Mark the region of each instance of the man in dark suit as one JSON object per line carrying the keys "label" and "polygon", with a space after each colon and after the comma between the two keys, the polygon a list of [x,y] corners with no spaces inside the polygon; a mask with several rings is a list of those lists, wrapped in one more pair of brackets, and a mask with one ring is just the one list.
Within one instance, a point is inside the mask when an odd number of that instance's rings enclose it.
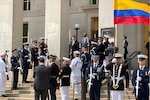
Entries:
{"label": "man in dark suit", "polygon": [[[44,64],[44,57],[40,56],[38,59],[39,62],[39,66],[35,67],[34,74],[33,78],[34,77],[35,78],[34,83],[35,96],[35,100],[42,100],[46,100],[48,90],[50,78],[50,72],[51,74],[50,67],[46,67]],[[41,96],[41,99],[40,98]]]}
{"label": "man in dark suit", "polygon": [[99,54],[101,59],[100,60],[101,63],[105,58],[104,52],[105,50],[105,45],[103,43],[103,38],[101,37],[98,38],[98,43],[95,50],[97,55],[98,54]]}
{"label": "man in dark suit", "polygon": [[69,54],[70,58],[73,58],[73,52],[75,51],[79,51],[79,43],[76,39],[76,36],[74,34],[71,38],[71,40],[69,44]]}
{"label": "man in dark suit", "polygon": [[127,46],[128,48],[128,43],[127,38],[128,37],[124,36],[123,44],[124,52],[124,59],[128,58],[127,57],[128,51]]}
{"label": "man in dark suit", "polygon": [[[49,66],[52,72],[51,71],[50,81],[50,85],[49,90],[50,88],[50,93],[51,99],[50,100],[56,100],[56,89],[58,85],[57,82],[57,78],[59,75],[59,68],[57,64],[56,65],[55,61],[57,57],[58,56],[52,55],[50,55],[49,58],[50,63]],[[49,98],[48,96],[48,100],[49,100]]]}

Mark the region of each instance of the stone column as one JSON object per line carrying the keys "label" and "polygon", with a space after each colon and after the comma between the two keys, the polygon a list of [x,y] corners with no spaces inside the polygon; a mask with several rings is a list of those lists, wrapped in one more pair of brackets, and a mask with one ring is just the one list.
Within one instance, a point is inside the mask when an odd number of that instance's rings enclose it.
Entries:
{"label": "stone column", "polygon": [[12,49],[16,48],[17,50],[18,46],[20,49],[22,45],[22,29],[23,19],[22,21],[23,17],[23,0],[0,0],[0,53],[2,52],[6,52],[4,51],[9,50],[8,56],[9,55],[10,57]]}
{"label": "stone column", "polygon": [[69,35],[69,0],[46,0],[45,13],[45,36],[48,40],[48,49],[50,54],[54,54],[58,56],[58,60],[59,59],[63,56],[68,56],[68,51]]}

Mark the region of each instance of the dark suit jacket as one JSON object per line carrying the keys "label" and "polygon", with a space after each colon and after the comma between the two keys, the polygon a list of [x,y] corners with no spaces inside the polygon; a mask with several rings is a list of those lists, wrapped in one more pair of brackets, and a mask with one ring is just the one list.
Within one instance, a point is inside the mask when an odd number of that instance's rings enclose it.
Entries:
{"label": "dark suit jacket", "polygon": [[75,45],[72,45],[72,41],[70,41],[69,45],[69,49],[72,50],[70,53],[73,53],[73,51],[79,50],[79,42],[76,40],[74,44]]}
{"label": "dark suit jacket", "polygon": [[33,77],[35,78],[34,83],[34,89],[37,90],[43,90],[48,89],[49,85],[50,77],[50,72],[51,74],[50,68],[45,66],[46,65],[40,65],[36,67],[35,66],[34,75]]}
{"label": "dark suit jacket", "polygon": [[59,67],[54,63],[50,66],[51,72],[50,81],[50,85],[54,86],[54,87],[58,85],[57,82],[57,78],[59,75]]}

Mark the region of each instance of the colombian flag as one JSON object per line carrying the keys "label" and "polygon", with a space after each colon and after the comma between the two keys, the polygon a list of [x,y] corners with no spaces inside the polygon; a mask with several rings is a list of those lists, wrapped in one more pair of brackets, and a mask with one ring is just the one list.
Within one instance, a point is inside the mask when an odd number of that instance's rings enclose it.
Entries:
{"label": "colombian flag", "polygon": [[147,4],[136,2],[132,0],[113,0],[115,1],[114,4],[114,24],[145,24],[150,25],[150,6],[147,5]]}

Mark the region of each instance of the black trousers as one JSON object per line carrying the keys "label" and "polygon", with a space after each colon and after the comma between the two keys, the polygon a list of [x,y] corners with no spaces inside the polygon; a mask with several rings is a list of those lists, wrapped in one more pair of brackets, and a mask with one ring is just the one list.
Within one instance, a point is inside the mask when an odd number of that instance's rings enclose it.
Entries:
{"label": "black trousers", "polygon": [[28,68],[24,68],[23,71],[23,80],[21,81],[26,81],[27,80],[28,72]]}
{"label": "black trousers", "polygon": [[18,76],[19,70],[17,69],[15,69],[12,71],[13,73],[12,77],[13,75],[12,84],[12,89],[17,89],[18,80]]}
{"label": "black trousers", "polygon": [[[34,100],[46,100],[47,95],[48,91],[47,89],[43,90],[36,90],[35,88],[35,99]],[[40,98],[41,98],[42,99],[40,99]]]}

